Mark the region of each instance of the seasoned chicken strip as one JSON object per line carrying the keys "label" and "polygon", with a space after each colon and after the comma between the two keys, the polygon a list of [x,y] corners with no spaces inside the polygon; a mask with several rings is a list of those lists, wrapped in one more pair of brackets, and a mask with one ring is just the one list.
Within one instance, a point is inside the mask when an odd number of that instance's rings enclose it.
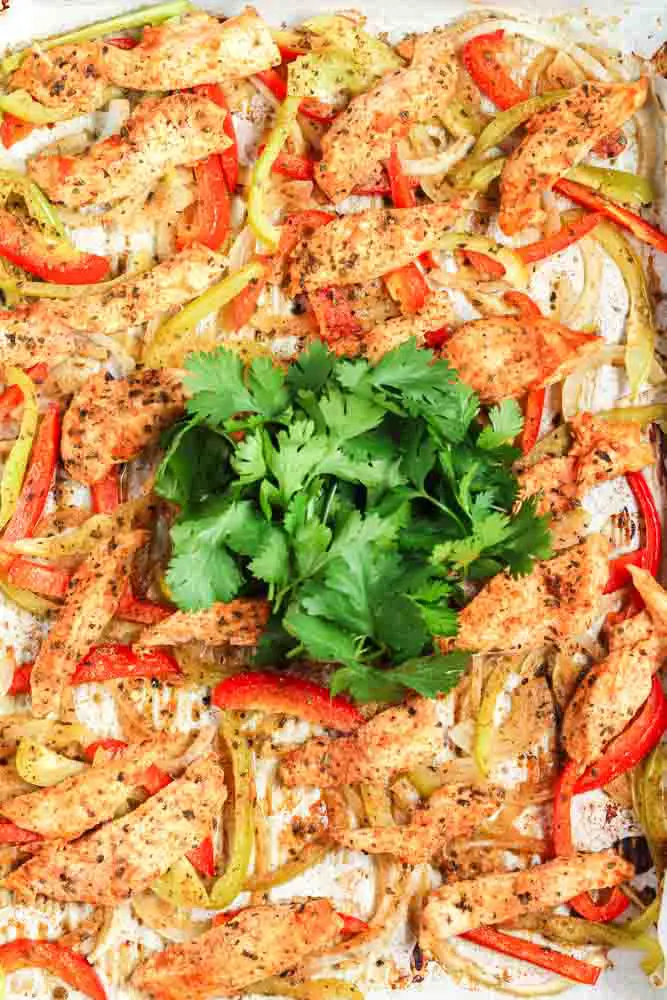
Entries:
{"label": "seasoned chicken strip", "polygon": [[446,848],[446,843],[454,838],[468,835],[485,820],[498,810],[504,796],[502,789],[480,788],[458,784],[445,786],[435,791],[425,806],[417,809],[408,825],[364,828],[352,830],[331,829],[330,834],[335,841],[350,849],[372,854],[393,854],[402,862],[411,864],[430,861],[439,849]]}
{"label": "seasoned chicken strip", "polygon": [[110,83],[125,88],[148,91],[178,90],[206,83],[218,83],[250,76],[280,63],[281,56],[267,25],[253,8],[246,8],[240,15],[223,21],[203,12],[193,12],[175,21],[145,30],[142,41],[131,51],[103,44],[101,51],[101,66]]}
{"label": "seasoned chicken strip", "polygon": [[645,603],[648,614],[651,620],[652,626],[659,634],[663,635],[667,634],[667,592],[646,569],[629,565],[628,568],[635,586]]}
{"label": "seasoned chicken strip", "polygon": [[43,153],[28,162],[28,171],[32,179],[38,183],[51,199],[72,208],[99,203],[112,203],[126,197],[148,194],[168,169],[191,164],[223,150],[230,144],[223,131],[227,112],[208,98],[199,94],[175,93],[162,98],[147,99],[140,103],[126,122],[122,133],[97,143],[79,156],[63,156]]}
{"label": "seasoned chicken strip", "polygon": [[66,324],[55,317],[51,320],[36,307],[22,306],[10,311],[0,310],[0,365],[12,365],[24,369],[39,363],[53,364],[77,354],[102,359],[107,355],[100,346],[73,332]]}
{"label": "seasoned chicken strip", "polygon": [[64,117],[87,113],[102,107],[110,97],[110,85],[100,63],[100,48],[97,42],[87,44],[61,45],[49,50],[43,50],[38,47],[29,51],[25,56],[20,66],[11,76],[9,86],[11,90],[18,89],[26,90],[34,99],[45,106],[58,109]]}
{"label": "seasoned chicken strip", "polygon": [[388,74],[371,90],[352,99],[347,109],[340,114],[322,138],[322,157],[315,170],[317,183],[333,202],[337,202],[347,197],[355,187],[372,177],[381,161],[389,158],[394,144],[417,122],[427,122],[439,117],[445,112],[455,90],[458,74],[458,67],[449,32],[437,29],[416,38],[410,67]]}
{"label": "seasoned chicken strip", "polygon": [[443,347],[443,354],[457,371],[462,381],[471,386],[487,405],[507,398],[516,398],[531,390],[560,381],[570,373],[584,357],[597,351],[603,341],[596,335],[571,330],[547,318],[501,316],[474,320],[459,327]]}
{"label": "seasoned chicken strip", "polygon": [[470,202],[468,197],[453,199],[445,204],[430,204],[414,208],[375,210],[340,217],[320,228],[297,246],[292,255],[291,270],[292,289],[294,293],[335,285],[363,284],[415,260],[425,251],[436,249],[443,231],[449,229],[464,213]]}
{"label": "seasoned chicken strip", "polygon": [[229,645],[243,647],[251,647],[256,645],[270,616],[270,604],[265,600],[240,598],[227,603],[217,602],[207,609],[194,612],[180,611],[173,614],[162,622],[146,630],[135,644],[137,648],[178,645],[195,640],[211,645]]}
{"label": "seasoned chicken strip", "polygon": [[287,754],[281,762],[281,777],[286,786],[309,785],[323,788],[365,780],[382,782],[395,773],[408,770],[417,764],[429,762],[442,747],[443,739],[442,725],[438,718],[435,702],[425,698],[416,698],[403,705],[392,707],[375,716],[351,736],[338,738],[312,738],[303,745]]}
{"label": "seasoned chicken strip", "polygon": [[83,562],[72,579],[65,603],[56,621],[42,644],[31,674],[32,712],[36,718],[59,712],[61,692],[72,676],[78,662],[99,639],[116,611],[134,553],[149,539],[147,532],[137,530],[126,532],[99,543]]}
{"label": "seasoned chicken strip", "polygon": [[423,911],[419,939],[420,945],[429,956],[437,956],[437,941],[462,934],[483,925],[493,925],[516,919],[524,914],[553,908],[566,902],[583,892],[613,886],[632,878],[634,867],[611,850],[598,853],[581,854],[568,858],[559,858],[523,871],[484,876],[477,879],[450,882],[431,893]]}
{"label": "seasoned chicken strip", "polygon": [[131,985],[149,1000],[207,1000],[211,997],[237,995],[263,979],[299,965],[307,956],[327,951],[340,938],[343,922],[327,899],[309,899],[302,903],[256,906],[240,910],[229,920],[187,943],[170,947],[141,963],[131,976]]}
{"label": "seasoned chicken strip", "polygon": [[543,645],[583,633],[591,624],[608,575],[608,542],[602,535],[592,534],[581,544],[565,551],[550,560],[536,563],[529,575],[514,578],[506,572],[493,577],[460,613],[458,634],[455,639],[440,640],[442,649],[455,648],[485,652],[519,650]]}
{"label": "seasoned chicken strip", "polygon": [[31,789],[31,786],[20,778],[13,765],[3,764],[0,767],[0,802],[4,802],[22,794]]}
{"label": "seasoned chicken strip", "polygon": [[371,361],[376,363],[387,353],[412,337],[416,338],[417,346],[421,347],[425,346],[427,334],[449,325],[455,320],[455,314],[449,297],[445,291],[430,295],[424,307],[419,313],[392,318],[371,330],[363,338],[363,351]]}
{"label": "seasoned chicken strip", "polygon": [[222,276],[227,264],[224,257],[200,245],[195,244],[158,263],[155,267],[117,283],[112,288],[71,300],[48,300],[35,307],[35,312],[45,323],[52,320],[59,324],[64,324],[73,329],[96,333],[111,334],[149,321],[159,312],[166,312],[182,306],[204,291]]}
{"label": "seasoned chicken strip", "polygon": [[142,369],[126,378],[114,380],[109,372],[99,372],[87,380],[73,398],[63,420],[61,452],[68,474],[77,481],[91,484],[103,478],[115,464],[133,459],[147,446],[158,441],[162,431],[181,416],[186,408],[181,371],[166,369]]}
{"label": "seasoned chicken strip", "polygon": [[98,764],[55,785],[28,792],[3,803],[0,813],[22,828],[39,834],[46,839],[73,840],[94,827],[113,818],[119,809],[125,806],[133,790],[140,786],[146,770],[154,764],[160,764],[163,770],[185,747],[186,740],[171,733],[162,733],[139,744],[132,745],[114,755],[112,759]]}
{"label": "seasoned chicken strip", "polygon": [[590,153],[596,143],[624,124],[645,102],[648,91],[648,80],[644,78],[631,83],[607,83],[587,81],[554,106],[534,116],[528,128],[528,134],[509,157],[502,172],[500,182],[501,201],[499,219],[500,228],[508,235],[513,235],[528,226],[539,226],[544,216],[541,206],[541,193],[551,189],[558,179]]}
{"label": "seasoned chicken strip", "polygon": [[102,906],[115,906],[132,895],[146,890],[183,855],[192,850],[209,834],[226,798],[224,770],[216,756],[210,753],[189,766],[184,774],[159,791],[130,813],[106,824],[72,843],[57,842],[45,845],[34,857],[10,875],[4,884],[22,898],[31,901],[39,894],[64,902],[86,902]]}

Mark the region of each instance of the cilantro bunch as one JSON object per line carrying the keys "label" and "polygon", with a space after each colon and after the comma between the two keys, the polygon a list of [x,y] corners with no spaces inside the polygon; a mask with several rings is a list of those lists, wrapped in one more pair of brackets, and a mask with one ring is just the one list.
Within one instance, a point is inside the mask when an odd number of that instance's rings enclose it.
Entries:
{"label": "cilantro bunch", "polygon": [[179,608],[196,610],[242,595],[268,595],[274,615],[258,653],[264,663],[296,655],[340,664],[330,683],[334,692],[346,690],[359,700],[393,700],[410,688],[430,697],[454,687],[467,661],[467,653],[433,654],[434,636],[455,636],[464,580],[488,577],[507,567],[516,575],[530,571],[533,560],[550,555],[547,525],[530,499],[513,512],[518,487],[511,466],[518,453],[511,443],[523,426],[519,407],[511,400],[491,409],[484,425],[478,418],[479,400],[444,361],[417,347],[413,339],[387,354],[375,367],[364,360],[338,359],[317,341],[285,371],[263,357],[245,369],[237,354],[225,349],[189,356],[185,384],[191,394],[186,420],[169,433],[156,491],[182,509],[171,530],[173,550],[166,581]]}

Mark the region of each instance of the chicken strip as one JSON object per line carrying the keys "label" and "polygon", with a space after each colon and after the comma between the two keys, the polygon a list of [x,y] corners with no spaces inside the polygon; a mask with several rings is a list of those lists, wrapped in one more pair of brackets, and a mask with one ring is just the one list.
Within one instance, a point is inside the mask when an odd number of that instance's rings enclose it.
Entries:
{"label": "chicken strip", "polygon": [[224,21],[200,11],[187,14],[178,21],[167,22],[157,27],[144,30],[143,39],[134,49],[126,50],[103,44],[101,51],[101,65],[108,80],[114,85],[135,90],[150,91],[178,90],[202,84],[217,83],[247,77],[268,69],[281,61],[280,53],[266,24],[253,8],[246,8],[240,15]]}
{"label": "chicken strip", "polygon": [[149,1000],[207,1000],[212,997],[236,995],[269,976],[276,975],[299,964],[310,955],[326,951],[340,938],[343,922],[327,899],[309,899],[302,903],[255,906],[240,910],[229,920],[187,943],[170,947],[141,963],[131,976],[131,985]]}
{"label": "chicken strip", "polygon": [[641,440],[641,424],[634,422],[613,422],[585,412],[574,416],[569,424],[574,443],[566,456],[546,459],[529,468],[519,477],[523,497],[542,493],[539,511],[559,515],[574,506],[597,484],[611,480],[633,471],[638,471],[655,462],[655,456],[651,444]]}
{"label": "chicken strip", "polygon": [[106,358],[106,351],[86,338],[75,333],[63,322],[55,318],[51,320],[37,308],[22,306],[10,311],[0,310],[0,362],[3,366],[10,365],[25,369],[39,363],[53,364],[77,354],[100,359]]}
{"label": "chicken strip", "polygon": [[121,133],[97,143],[78,156],[65,156],[43,153],[28,162],[28,173],[51,199],[72,208],[101,203],[113,203],[123,198],[148,194],[169,169],[188,165],[225,149],[230,143],[223,130],[227,112],[205,96],[199,94],[175,93],[162,98],[143,100],[129,117]]}
{"label": "chicken strip", "polygon": [[559,178],[588,155],[598,142],[624,124],[645,102],[648,92],[648,80],[644,78],[631,83],[585,82],[556,104],[533,117],[528,127],[528,134],[509,157],[500,178],[501,201],[499,219],[500,228],[508,235],[513,235],[528,226],[539,226],[544,216],[541,206],[541,193],[551,189]]}
{"label": "chicken strip", "polygon": [[403,705],[392,707],[376,715],[351,736],[336,738],[312,738],[302,746],[288,753],[281,762],[281,777],[286,786],[309,785],[323,788],[362,781],[383,782],[396,772],[405,771],[418,764],[430,762],[443,745],[442,723],[439,721],[435,702],[425,698],[416,698]]}
{"label": "chicken strip", "polygon": [[14,766],[9,764],[0,764],[0,802],[4,802],[22,794],[23,793],[30,790],[32,786],[25,782],[18,774]]}
{"label": "chicken strip", "polygon": [[64,324],[73,329],[96,333],[112,334],[147,322],[160,313],[179,308],[203,292],[223,275],[227,262],[224,257],[198,244],[194,244],[159,263],[154,267],[135,276],[130,276],[107,289],[71,300],[48,300],[35,307],[35,313],[41,320]]}
{"label": "chicken strip", "polygon": [[635,586],[644,602],[653,627],[661,635],[667,634],[667,592],[646,569],[629,565],[628,568]]}
{"label": "chicken strip", "polygon": [[48,107],[56,109],[64,117],[88,113],[102,107],[108,101],[110,94],[110,84],[100,63],[100,48],[98,43],[93,42],[87,44],[61,45],[45,51],[38,47],[29,51],[25,56],[20,66],[10,77],[9,86],[11,90],[20,89],[27,91],[33,99]]}
{"label": "chicken strip", "polygon": [[457,648],[486,652],[520,650],[560,641],[583,633],[591,624],[608,575],[608,541],[602,535],[592,534],[581,544],[559,554],[553,559],[536,563],[529,575],[514,578],[507,572],[494,576],[460,613],[458,634],[455,639],[440,639],[442,649]]}
{"label": "chicken strip", "polygon": [[56,621],[42,644],[31,674],[32,714],[38,718],[58,713],[62,691],[69,681],[79,661],[99,639],[116,611],[134,554],[148,539],[148,532],[136,530],[122,533],[99,543],[83,562],[72,579],[65,603]]}
{"label": "chicken strip", "polygon": [[209,645],[229,645],[241,647],[256,646],[270,616],[270,604],[265,600],[240,598],[226,603],[219,602],[204,610],[192,612],[182,611],[176,612],[162,622],[146,630],[135,644],[136,649],[156,646],[172,646],[198,640]]}
{"label": "chicken strip", "polygon": [[430,295],[424,307],[419,313],[392,318],[369,331],[363,338],[364,352],[373,363],[377,363],[385,354],[415,336],[418,348],[426,346],[427,339],[426,335],[449,325],[455,321],[455,315],[449,296],[445,291]]}
{"label": "chicken strip", "polygon": [[162,733],[139,744],[132,745],[114,755],[112,759],[93,766],[52,786],[30,791],[3,803],[0,812],[22,828],[39,834],[46,839],[73,840],[100,824],[112,819],[121,808],[125,806],[134,789],[141,785],[143,776],[148,768],[159,763],[162,769],[166,768],[170,759],[175,759],[185,747],[186,739],[177,737],[170,733]]}
{"label": "chicken strip", "polygon": [[470,197],[461,197],[442,204],[431,204],[413,208],[374,210],[340,217],[315,231],[312,235],[301,242],[293,252],[290,272],[293,293],[338,285],[363,284],[415,260],[426,251],[436,249],[443,232],[451,227],[464,213],[470,203]]}
{"label": "chicken strip", "polygon": [[346,198],[356,187],[373,176],[382,160],[388,159],[397,140],[405,136],[413,124],[439,118],[446,110],[454,92],[458,76],[458,67],[449,32],[438,29],[416,38],[410,67],[388,74],[371,90],[352,99],[346,110],[340,114],[322,138],[322,158],[315,168],[316,182],[334,203]]}
{"label": "chicken strip", "polygon": [[450,882],[431,893],[423,910],[419,938],[422,949],[430,956],[437,956],[437,942],[485,925],[493,925],[513,920],[527,913],[551,909],[566,902],[583,892],[614,886],[633,877],[634,867],[611,850],[597,853],[575,855],[570,858],[559,858],[521,871],[485,876],[477,879]]}
{"label": "chicken strip", "polygon": [[446,849],[447,842],[455,838],[469,835],[486,819],[493,815],[498,809],[504,796],[502,789],[479,788],[467,785],[446,785],[435,791],[425,806],[416,810],[412,819],[407,825],[363,828],[352,830],[331,829],[330,833],[333,839],[344,847],[370,854],[393,854],[402,862],[409,864],[430,861],[439,849]]}
{"label": "chicken strip", "polygon": [[63,420],[61,452],[68,474],[77,481],[91,484],[103,478],[117,463],[127,461],[139,455],[144,448],[158,441],[162,431],[185,412],[185,397],[181,372],[168,369],[143,369],[125,378],[116,380],[106,371],[97,373],[87,380],[73,398]]}
{"label": "chicken strip", "polygon": [[561,381],[588,355],[598,351],[603,339],[595,335],[571,330],[547,318],[501,316],[474,320],[459,327],[443,347],[443,354],[457,371],[462,381],[471,386],[486,404],[496,403],[503,399],[520,397],[528,391]]}
{"label": "chicken strip", "polygon": [[196,847],[209,834],[226,798],[224,770],[216,755],[210,754],[189,765],[184,774],[156,793],[130,813],[110,822],[72,843],[56,842],[45,845],[35,856],[9,876],[4,885],[23,899],[33,900],[38,894],[64,902],[86,902],[102,906],[114,906],[133,895],[146,890],[182,856]]}

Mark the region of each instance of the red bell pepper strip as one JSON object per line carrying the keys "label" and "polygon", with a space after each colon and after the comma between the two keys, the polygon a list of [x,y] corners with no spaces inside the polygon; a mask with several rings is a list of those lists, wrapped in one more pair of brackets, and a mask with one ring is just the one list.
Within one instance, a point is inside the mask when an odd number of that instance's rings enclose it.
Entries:
{"label": "red bell pepper strip", "polygon": [[137,39],[127,36],[118,36],[110,39],[106,39],[105,43],[117,48],[125,50],[130,50],[135,48],[139,43]]}
{"label": "red bell pepper strip", "polygon": [[32,843],[43,840],[41,835],[32,831],[29,831],[19,827],[9,820],[0,819],[0,844],[7,845],[19,845]]}
{"label": "red bell pepper strip", "polygon": [[615,778],[631,769],[649,754],[660,741],[667,728],[667,702],[659,679],[654,676],[650,695],[646,702],[623,732],[618,735],[607,747],[602,757],[590,766],[578,780],[573,793],[577,794],[603,787]]}
{"label": "red bell pepper strip", "polygon": [[124,620],[141,624],[152,625],[163,621],[173,613],[173,609],[167,605],[135,597],[129,583],[123,589],[116,614]]}
{"label": "red bell pepper strip", "polygon": [[216,870],[212,837],[207,835],[196,848],[185,855],[197,871],[201,874],[207,877],[215,877]]}
{"label": "red bell pepper strip", "polygon": [[255,74],[255,76],[272,94],[281,103],[286,99],[288,91],[286,80],[280,74],[276,69],[269,69]]}
{"label": "red bell pepper strip", "polygon": [[37,228],[24,223],[5,211],[0,211],[0,255],[24,270],[48,282],[59,284],[90,284],[98,282],[107,277],[111,264],[107,258],[77,250],[65,244],[59,244],[49,239]]}
{"label": "red bell pepper strip", "polygon": [[424,337],[424,341],[427,348],[438,352],[447,342],[451,337],[454,331],[452,326],[446,325],[438,329],[427,332]]}
{"label": "red bell pepper strip", "polygon": [[31,689],[31,675],[34,664],[32,661],[18,666],[15,668],[11,684],[7,694],[13,696],[29,694]]}
{"label": "red bell pepper strip", "polygon": [[316,290],[310,294],[309,299],[318,322],[322,339],[329,343],[333,343],[340,339],[358,334],[361,330],[361,326],[351,307],[346,289],[338,286],[332,286],[328,288]]}
{"label": "red bell pepper strip", "polygon": [[221,161],[224,174],[229,191],[233,193],[238,182],[239,167],[238,156],[238,145],[232,117],[229,111],[228,103],[222,87],[218,84],[206,84],[194,88],[194,92],[206,96],[216,104],[228,112],[223,128],[225,134],[231,144],[218,155]]}
{"label": "red bell pepper strip", "polygon": [[229,330],[237,331],[249,323],[257,307],[258,300],[267,283],[267,277],[261,277],[250,282],[235,298],[230,301],[225,310],[225,324]]}
{"label": "red bell pepper strip", "polygon": [[112,514],[121,503],[120,471],[118,466],[113,466],[104,477],[91,485],[92,506],[95,513]]}
{"label": "red bell pepper strip", "polygon": [[23,557],[16,557],[10,564],[7,571],[8,581],[15,586],[49,598],[60,599],[64,598],[67,594],[71,577],[69,571],[45,564],[38,563]]}
{"label": "red bell pepper strip", "polygon": [[546,393],[545,388],[528,391],[524,409],[524,423],[520,441],[520,446],[523,454],[530,452],[538,440],[543,415]]}
{"label": "red bell pepper strip", "polygon": [[620,226],[631,232],[640,241],[652,246],[662,253],[667,253],[667,235],[646,221],[640,216],[626,208],[608,199],[584,185],[561,177],[554,186],[557,191],[576,203],[581,205],[610,219]]}
{"label": "red bell pepper strip", "polygon": [[196,201],[194,205],[194,216],[192,224],[186,228],[184,232],[177,234],[177,248],[181,249],[194,243],[199,243],[213,250],[218,250],[226,240],[230,228],[231,200],[220,156],[216,154],[195,163],[193,168],[196,182]]}
{"label": "red bell pepper strip", "polygon": [[512,290],[505,292],[504,297],[505,301],[517,310],[521,319],[541,318],[541,311],[537,304],[526,294],[519,291]]}
{"label": "red bell pepper strip", "polygon": [[31,536],[43,513],[45,504],[52,484],[59,456],[61,427],[61,415],[59,406],[55,403],[50,403],[41,423],[33,446],[30,463],[14,512],[4,531],[3,542],[11,542]]}
{"label": "red bell pepper strip", "polygon": [[7,150],[15,144],[30,135],[36,126],[30,123],[18,118],[13,115],[8,113],[4,113],[0,127],[0,142]]}
{"label": "red bell pepper strip", "polygon": [[91,763],[94,759],[97,751],[101,749],[112,753],[126,748],[128,744],[123,741],[111,738],[105,738],[93,742],[84,748],[84,755]]}
{"label": "red bell pepper strip", "polygon": [[467,260],[470,265],[484,277],[490,279],[501,278],[505,273],[505,268],[502,263],[482,253],[475,251],[466,250],[461,252],[462,257]]}
{"label": "red bell pepper strip", "polygon": [[[23,395],[22,391],[18,386],[14,384],[5,389],[0,395],[0,420],[4,420],[10,417],[12,413],[21,403],[23,399]],[[40,363],[27,370],[27,373],[33,382],[38,384],[46,380],[48,376],[48,366],[44,363]]]}
{"label": "red bell pepper strip", "polygon": [[[572,800],[582,775],[581,764],[570,760],[565,766],[556,783],[553,811],[553,843],[555,856],[568,857],[575,853],[572,836],[571,815]],[[569,904],[576,912],[590,920],[597,922],[607,922],[615,918],[625,911],[629,905],[629,900],[617,885],[610,890],[604,902],[596,902],[589,893],[583,893],[569,900]]]}
{"label": "red bell pepper strip", "polygon": [[363,933],[369,930],[369,924],[361,919],[349,914],[343,913],[337,911],[337,915],[343,922],[343,926],[341,930],[342,936],[349,937]]}
{"label": "red bell pepper strip", "polygon": [[[300,113],[313,120],[321,122],[330,122],[335,118],[338,112],[331,106],[313,98],[305,98],[300,105]],[[288,90],[286,80],[274,69],[269,69],[255,74],[256,78],[260,80],[281,104],[286,99]]]}
{"label": "red bell pepper strip", "polygon": [[305,55],[308,50],[294,47],[292,46],[285,46],[278,43],[278,47],[281,57],[282,64],[288,64],[294,61],[302,55]]}
{"label": "red bell pepper strip", "polygon": [[147,769],[142,778],[141,783],[149,795],[153,795],[171,783],[173,779],[165,772],[154,764]]}
{"label": "red bell pepper strip", "polygon": [[354,731],[365,722],[364,718],[357,708],[345,698],[331,695],[328,689],[311,681],[287,675],[264,672],[247,672],[227,678],[215,687],[212,694],[212,703],[220,708],[238,710],[252,709],[281,714],[292,714],[313,723],[344,732]]}
{"label": "red bell pepper strip", "polygon": [[603,970],[599,967],[571,956],[566,953],[542,946],[528,940],[503,933],[491,927],[481,927],[461,935],[465,939],[486,948],[521,960],[538,967],[555,973],[573,981],[594,986]]}
{"label": "red bell pepper strip", "polygon": [[430,293],[430,289],[423,274],[415,264],[409,264],[385,275],[383,279],[391,298],[398,303],[402,314],[413,314],[421,311]]}
{"label": "red bell pepper strip", "polygon": [[[311,180],[314,176],[314,161],[307,157],[299,156],[285,152],[280,152],[273,164],[272,168],[272,172],[292,179],[301,180]],[[264,147],[260,147],[258,151],[260,155]]]}
{"label": "red bell pepper strip", "polygon": [[518,248],[514,251],[520,256],[524,263],[529,264],[549,257],[559,252],[573,244],[592,231],[604,217],[600,211],[584,215],[572,222],[567,224],[555,233],[536,242]]}
{"label": "red bell pepper strip", "polygon": [[504,46],[504,30],[499,30],[494,32],[477,36],[468,41],[463,47],[462,58],[464,66],[481,92],[499,108],[505,110],[528,99],[529,93],[514,82],[498,60],[496,55]]}
{"label": "red bell pepper strip", "polygon": [[300,109],[300,113],[311,120],[322,123],[329,123],[333,121],[339,113],[337,109],[330,105],[313,98],[306,98],[301,102]]}
{"label": "red bell pepper strip", "polygon": [[409,208],[416,206],[416,199],[413,187],[408,177],[404,172],[395,144],[385,165],[389,181],[390,193],[395,208]]}
{"label": "red bell pepper strip", "polygon": [[640,548],[622,555],[610,561],[609,566],[609,575],[603,592],[606,594],[614,592],[633,583],[628,570],[628,565],[644,567],[645,552],[645,548]]}
{"label": "red bell pepper strip", "polygon": [[159,648],[142,651],[133,650],[130,646],[119,644],[106,644],[94,647],[78,664],[70,682],[74,685],[91,682],[102,682],[108,680],[124,678],[171,678],[181,676],[182,671],[174,657]]}
{"label": "red bell pepper strip", "polygon": [[643,567],[655,577],[659,571],[662,559],[662,527],[660,514],[656,506],[655,500],[643,474],[639,472],[631,472],[626,475],[627,482],[630,486],[643,518],[645,533],[644,549],[645,553]]}
{"label": "red bell pepper strip", "polygon": [[85,994],[93,1000],[107,1000],[105,989],[97,973],[84,956],[55,942],[20,938],[0,946],[0,967],[7,973],[26,968],[40,968],[60,978],[72,988]]}

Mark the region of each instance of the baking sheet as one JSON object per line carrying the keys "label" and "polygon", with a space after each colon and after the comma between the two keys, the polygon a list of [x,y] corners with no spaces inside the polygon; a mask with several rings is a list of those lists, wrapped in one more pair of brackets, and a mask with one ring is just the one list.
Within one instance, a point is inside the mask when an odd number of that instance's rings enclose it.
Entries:
{"label": "baking sheet", "polygon": [[[612,9],[610,1],[589,3],[584,9],[567,0],[508,6],[490,2],[483,9],[522,12],[526,18],[544,23],[547,16],[568,13],[567,28],[575,40],[590,41],[649,57],[667,37],[667,20],[663,3],[634,3]],[[0,15],[0,47],[29,42],[36,35],[46,35],[130,9],[140,4],[113,0],[10,0],[9,9]],[[438,2],[391,0],[378,4],[368,3],[365,8],[371,28],[396,34],[433,27],[480,6],[448,0]],[[616,968],[605,973],[596,989],[576,986],[565,995],[574,998],[587,996],[599,1000],[648,1000],[654,992],[640,969],[636,953],[616,954]],[[499,994],[480,988],[471,993],[431,968],[424,979],[395,996],[413,1000],[437,1000],[444,996],[457,1000],[472,996],[489,999]],[[272,25],[299,21],[310,15],[335,9],[335,3],[322,0],[262,0],[257,7]],[[27,972],[14,975],[8,1000],[50,996],[53,982]],[[288,887],[289,894],[312,894],[335,891],[336,883],[324,865],[317,880],[310,873]],[[633,505],[621,485],[595,495],[589,505],[595,513]],[[623,328],[614,309],[623,293],[617,283],[610,286],[607,301],[608,312],[601,319],[609,340],[617,339]],[[0,635],[18,631],[30,642],[32,627],[26,616],[0,606]],[[29,917],[28,924],[36,927],[34,914],[27,913],[25,908],[0,907],[0,935],[15,936],[15,918]],[[370,891],[362,860],[352,860],[343,875],[346,888],[357,881],[361,894]],[[126,933],[135,933],[126,908],[120,908],[116,933],[107,940],[110,948]],[[200,6],[227,14],[236,13],[244,4],[208,0]],[[56,935],[62,912],[56,906],[44,921]],[[582,796],[581,811],[592,814],[595,827],[596,798]],[[369,1000],[386,1000],[391,994],[386,989],[366,990]],[[398,940],[383,950],[403,960],[402,941]],[[81,705],[82,714],[100,714],[100,704]],[[108,983],[110,998],[122,1000],[127,996]],[[539,301],[542,296],[539,284],[530,290]],[[80,995],[69,990],[70,1000],[78,1000]],[[608,389],[612,395],[619,390],[617,385]],[[603,846],[614,839],[612,832]],[[489,966],[494,964],[493,956],[489,956]]]}

